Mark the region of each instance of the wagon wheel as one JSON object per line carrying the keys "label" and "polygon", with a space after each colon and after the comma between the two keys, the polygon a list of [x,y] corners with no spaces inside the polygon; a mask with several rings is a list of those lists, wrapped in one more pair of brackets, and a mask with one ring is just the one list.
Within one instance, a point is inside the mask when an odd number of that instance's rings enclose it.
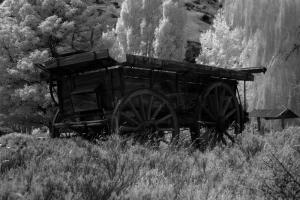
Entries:
{"label": "wagon wheel", "polygon": [[235,143],[235,135],[241,132],[241,117],[240,106],[237,99],[233,89],[225,83],[221,82],[217,82],[209,86],[203,93],[201,97],[200,107],[198,111],[197,131],[198,131],[197,135],[193,137],[194,142],[203,147],[214,147],[217,143],[222,142],[225,146],[228,142]]}
{"label": "wagon wheel", "polygon": [[[63,117],[59,109],[58,109],[55,114],[52,123],[50,133],[50,137],[53,138],[68,138],[72,136],[73,136],[75,131],[69,128],[67,125],[68,120],[63,118]],[[57,123],[66,123],[66,126],[64,127],[58,128],[53,125]]]}
{"label": "wagon wheel", "polygon": [[173,109],[171,105],[166,98],[162,95],[149,89],[140,89],[130,94],[126,97],[119,101],[114,111],[112,118],[112,130],[116,133],[122,135],[132,136],[133,140],[141,143],[152,142],[158,145],[162,142],[169,144],[178,140],[179,135],[179,131],[178,122],[175,110]]}
{"label": "wagon wheel", "polygon": [[[80,135],[84,138],[92,142],[95,142],[100,140],[103,141],[107,140],[109,135],[110,135],[110,128],[109,123],[105,123],[102,125],[90,127],[86,129],[85,128],[86,133],[84,134],[81,133]],[[83,130],[82,132],[84,132]]]}

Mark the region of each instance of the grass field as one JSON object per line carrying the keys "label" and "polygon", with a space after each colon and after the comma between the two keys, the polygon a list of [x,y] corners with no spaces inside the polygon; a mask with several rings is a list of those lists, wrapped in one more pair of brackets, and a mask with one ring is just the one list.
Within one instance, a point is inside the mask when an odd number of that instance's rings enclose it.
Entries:
{"label": "grass field", "polygon": [[0,137],[0,199],[28,199],[32,200],[69,199],[80,199],[95,200],[116,199],[141,200],[160,199],[164,200],[173,199],[204,199],[231,199],[300,199],[300,127],[293,127],[280,132],[269,133],[264,136],[246,131],[238,138],[238,142],[232,147],[217,147],[211,151],[202,152],[187,148],[169,148],[153,149],[149,147],[129,144],[121,145],[120,137],[112,136],[108,141],[97,144],[93,144],[79,138],[67,139],[40,139],[30,136],[18,134],[11,134]]}

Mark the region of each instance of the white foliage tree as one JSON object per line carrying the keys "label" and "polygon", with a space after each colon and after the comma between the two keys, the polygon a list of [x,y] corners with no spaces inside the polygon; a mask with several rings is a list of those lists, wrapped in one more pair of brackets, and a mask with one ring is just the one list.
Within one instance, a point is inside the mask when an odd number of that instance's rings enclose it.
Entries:
{"label": "white foliage tree", "polygon": [[[29,124],[48,124],[51,114],[51,107],[49,95],[46,83],[41,83],[39,77],[39,71],[34,67],[34,63],[41,63],[54,56],[65,51],[85,50],[89,50],[98,48],[97,44],[102,37],[102,32],[105,31],[111,22],[105,19],[109,16],[102,8],[103,7],[98,1],[88,0],[5,0],[0,6],[0,94],[1,98],[0,105],[0,113],[5,116],[7,122],[18,123],[22,125]],[[93,34],[87,33],[80,33],[89,29]]]}
{"label": "white foliage tree", "polygon": [[242,56],[244,59],[247,55],[246,50],[242,55],[241,53],[243,50],[243,31],[240,29],[229,30],[231,29],[228,25],[222,12],[219,12],[216,16],[211,29],[204,33],[200,35],[200,42],[202,46],[202,53],[198,56],[197,62],[201,64],[206,64],[218,66],[225,68],[234,68],[241,67],[243,58],[241,61]]}
{"label": "white foliage tree", "polygon": [[120,15],[116,27],[117,40],[116,42],[118,47],[122,50],[122,54],[128,53],[135,54],[147,55],[152,56],[154,51],[152,44],[154,40],[155,36],[155,30],[158,24],[161,17],[161,11],[162,0],[124,0],[121,10]]}
{"label": "white foliage tree", "polygon": [[185,31],[184,31],[187,18],[186,12],[183,6],[183,2],[178,0],[165,0],[162,7],[163,11],[163,16],[160,22],[159,26],[156,30],[155,35],[156,38],[154,42],[154,49],[156,57],[165,59],[178,60],[183,61],[185,54],[185,46],[186,44]]}

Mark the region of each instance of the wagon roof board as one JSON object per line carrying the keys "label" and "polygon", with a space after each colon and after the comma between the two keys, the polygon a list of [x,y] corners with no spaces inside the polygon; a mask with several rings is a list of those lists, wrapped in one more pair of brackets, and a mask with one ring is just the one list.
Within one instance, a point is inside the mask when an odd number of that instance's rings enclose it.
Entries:
{"label": "wagon roof board", "polygon": [[289,109],[287,108],[283,108],[281,109],[256,109],[250,112],[249,115],[251,117],[261,117],[267,119],[282,119],[295,118],[299,118],[299,116]]}
{"label": "wagon roof board", "polygon": [[165,60],[153,58],[142,56],[131,55],[127,54],[126,57],[126,62],[122,64],[136,67],[163,70],[186,73],[184,72],[194,72],[200,74],[222,78],[232,79],[236,80],[253,81],[254,79],[253,73],[263,72],[266,69],[258,68],[255,72],[244,70],[236,70],[210,66],[190,63],[173,61],[169,60]]}
{"label": "wagon roof board", "polygon": [[95,52],[86,52],[67,56],[49,60],[45,63],[45,67],[44,70],[47,71],[54,73],[65,73],[80,72],[89,71],[97,69],[102,68],[113,66],[117,64],[117,61],[116,61],[109,56],[109,53],[107,49],[106,49]]}

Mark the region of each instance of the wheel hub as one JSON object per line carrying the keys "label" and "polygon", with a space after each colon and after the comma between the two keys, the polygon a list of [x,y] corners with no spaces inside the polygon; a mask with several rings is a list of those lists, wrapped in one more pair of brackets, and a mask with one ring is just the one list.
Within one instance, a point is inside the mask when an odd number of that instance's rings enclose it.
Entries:
{"label": "wheel hub", "polygon": [[216,125],[218,126],[216,127],[218,131],[219,132],[223,132],[227,129],[227,125],[226,121],[223,116],[218,116]]}

